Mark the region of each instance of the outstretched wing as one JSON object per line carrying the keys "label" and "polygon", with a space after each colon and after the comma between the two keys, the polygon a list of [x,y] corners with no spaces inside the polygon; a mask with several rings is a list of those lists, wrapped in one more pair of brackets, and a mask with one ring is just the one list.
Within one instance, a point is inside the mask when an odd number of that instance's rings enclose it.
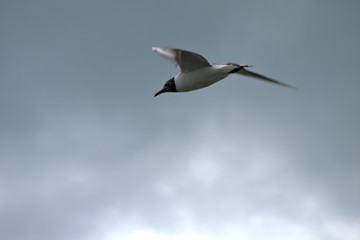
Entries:
{"label": "outstretched wing", "polygon": [[202,56],[196,53],[180,49],[165,47],[153,47],[152,50],[156,52],[163,57],[175,64],[180,66],[181,72],[190,72],[199,69],[199,68],[211,66],[209,62]]}
{"label": "outstretched wing", "polygon": [[270,82],[286,87],[295,89],[296,88],[288,84],[275,80],[259,74],[248,70],[243,67],[244,68],[238,69],[240,70],[235,73],[247,76],[256,78],[262,80]]}

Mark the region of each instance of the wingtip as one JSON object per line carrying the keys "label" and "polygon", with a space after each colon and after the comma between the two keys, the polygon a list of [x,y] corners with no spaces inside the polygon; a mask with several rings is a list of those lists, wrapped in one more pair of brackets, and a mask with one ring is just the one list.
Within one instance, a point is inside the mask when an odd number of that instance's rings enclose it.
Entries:
{"label": "wingtip", "polygon": [[289,88],[295,91],[298,91],[298,88],[294,86],[291,86],[290,84]]}
{"label": "wingtip", "polygon": [[280,82],[277,83],[283,86],[293,90],[296,91],[298,90],[297,87],[291,85],[286,83]]}

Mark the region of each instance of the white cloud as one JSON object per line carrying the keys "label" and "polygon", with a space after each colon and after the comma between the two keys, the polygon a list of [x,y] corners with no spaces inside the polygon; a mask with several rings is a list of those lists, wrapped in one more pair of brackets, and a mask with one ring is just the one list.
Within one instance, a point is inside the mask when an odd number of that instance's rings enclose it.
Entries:
{"label": "white cloud", "polygon": [[[180,209],[182,221],[177,228],[170,230],[155,228],[150,225],[140,221],[134,222],[130,225],[124,224],[124,219],[106,226],[103,230],[102,234],[98,234],[92,239],[105,240],[136,240],[140,239],[147,240],[157,239],[164,240],[190,239],[205,240],[220,240],[224,239],[228,240],[237,239],[251,240],[262,239],[276,240],[281,239],[308,240],[329,239],[357,240],[360,236],[359,223],[354,225],[330,220],[323,220],[315,223],[295,220],[261,212],[255,214],[248,219],[242,219],[237,221],[227,222],[219,222],[215,229],[205,228],[201,228],[199,222],[194,222],[192,216],[185,213],[190,209]],[[127,229],[121,226],[127,225]]]}
{"label": "white cloud", "polygon": [[203,152],[196,153],[196,155],[191,156],[191,157],[188,161],[189,167],[188,165],[188,169],[191,180],[198,182],[205,185],[210,185],[214,183],[214,181],[216,181],[219,176],[221,172],[221,166],[219,163],[220,159],[216,159],[215,153],[212,152],[207,149],[203,149]]}

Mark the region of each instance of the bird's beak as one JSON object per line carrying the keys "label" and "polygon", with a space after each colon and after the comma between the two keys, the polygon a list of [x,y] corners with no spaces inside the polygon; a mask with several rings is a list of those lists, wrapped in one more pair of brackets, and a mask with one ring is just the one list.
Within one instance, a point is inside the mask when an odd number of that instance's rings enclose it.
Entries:
{"label": "bird's beak", "polygon": [[155,94],[154,97],[155,97],[165,92],[167,92],[167,90],[168,89],[164,88],[162,89]]}

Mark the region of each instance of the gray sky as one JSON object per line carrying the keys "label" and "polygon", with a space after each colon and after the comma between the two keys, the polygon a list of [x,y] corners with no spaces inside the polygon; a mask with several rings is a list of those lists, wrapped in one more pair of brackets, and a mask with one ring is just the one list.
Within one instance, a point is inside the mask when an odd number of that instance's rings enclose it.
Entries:
{"label": "gray sky", "polygon": [[[186,1],[40,1],[22,1],[0,0],[0,239],[23,240],[134,240],[145,239],[176,240],[183,239],[210,240],[229,239],[360,240],[360,93],[360,1],[354,1]],[[211,62],[229,61],[253,65],[252,70],[295,86],[296,91],[241,76],[232,76],[208,88],[188,93],[167,93],[154,98],[153,94],[180,70],[150,50],[152,46],[168,46],[182,48],[200,53]]]}

